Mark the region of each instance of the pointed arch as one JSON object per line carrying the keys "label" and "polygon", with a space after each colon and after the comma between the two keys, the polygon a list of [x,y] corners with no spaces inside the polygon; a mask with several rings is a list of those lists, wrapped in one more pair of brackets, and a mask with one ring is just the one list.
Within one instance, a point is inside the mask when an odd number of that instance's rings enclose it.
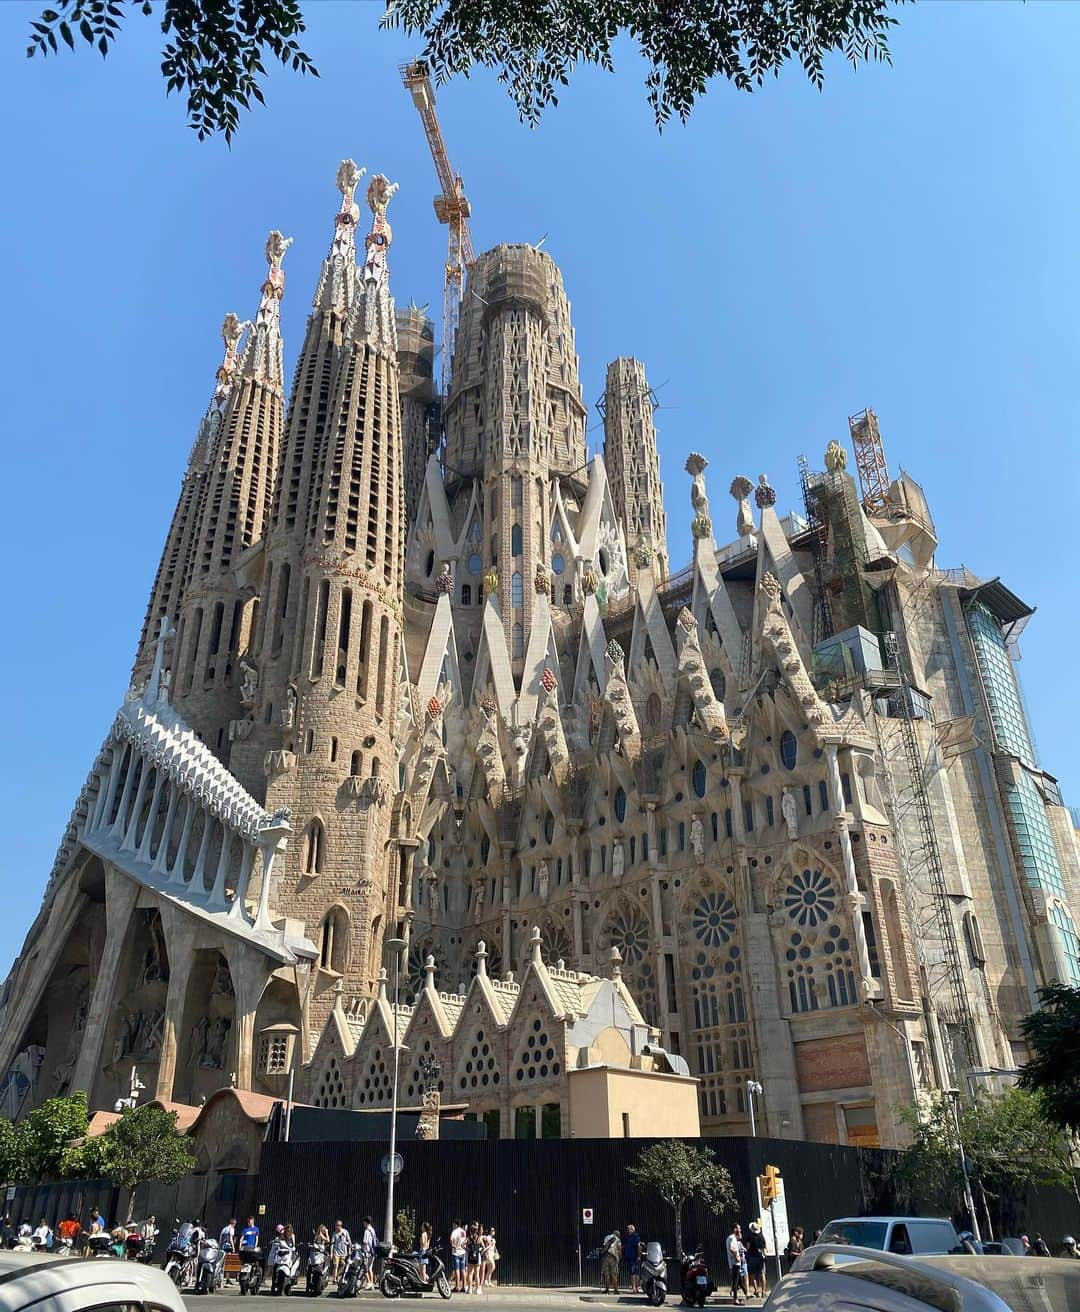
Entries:
{"label": "pointed arch", "polygon": [[302,874],[312,876],[321,875],[325,867],[326,857],[326,829],[321,817],[315,815],[305,828],[302,848],[301,863]]}

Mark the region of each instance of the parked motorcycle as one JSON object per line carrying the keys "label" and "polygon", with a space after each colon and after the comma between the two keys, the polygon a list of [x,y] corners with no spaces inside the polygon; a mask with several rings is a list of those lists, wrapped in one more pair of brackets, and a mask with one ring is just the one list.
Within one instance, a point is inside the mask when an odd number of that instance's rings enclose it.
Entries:
{"label": "parked motorcycle", "polygon": [[323,1291],[329,1278],[330,1262],[329,1253],[325,1244],[312,1242],[308,1246],[306,1269],[306,1291],[308,1295],[318,1297]]}
{"label": "parked motorcycle", "polygon": [[337,1295],[341,1298],[353,1297],[357,1294],[367,1268],[367,1257],[361,1244],[355,1242],[351,1247],[349,1256],[337,1287]]}
{"label": "parked motorcycle", "polygon": [[203,1294],[213,1293],[222,1284],[225,1259],[225,1252],[217,1240],[209,1236],[203,1236],[199,1247],[196,1271],[195,1292]]}
{"label": "parked motorcycle", "polygon": [[177,1223],[177,1229],[170,1241],[166,1252],[164,1270],[178,1290],[190,1286],[194,1283],[197,1257],[196,1241],[198,1237],[195,1226],[191,1222]]}
{"label": "parked motorcycle", "polygon": [[270,1280],[272,1294],[288,1296],[298,1280],[300,1265],[300,1257],[295,1245],[281,1235],[277,1235],[272,1243],[267,1260],[267,1270]]}
{"label": "parked motorcycle", "polygon": [[99,1231],[86,1235],[86,1246],[89,1256],[94,1258],[103,1257],[111,1258],[115,1256],[112,1237],[108,1231]]}
{"label": "parked motorcycle", "polygon": [[640,1275],[642,1291],[650,1305],[657,1308],[666,1302],[668,1284],[667,1264],[660,1242],[652,1241],[646,1244],[644,1257],[640,1260]]}
{"label": "parked motorcycle", "polygon": [[256,1294],[261,1286],[263,1275],[263,1255],[261,1249],[248,1247],[240,1249],[240,1259],[241,1263],[238,1282],[241,1295]]}
{"label": "parked motorcycle", "polygon": [[692,1254],[684,1254],[681,1267],[682,1303],[687,1306],[704,1307],[707,1299],[714,1292],[715,1286],[708,1269],[703,1250],[699,1248]]}
{"label": "parked motorcycle", "polygon": [[32,1252],[34,1248],[32,1233],[30,1226],[24,1222],[19,1228],[17,1235],[12,1245],[13,1251],[22,1252]]}
{"label": "parked motorcycle", "polygon": [[391,1246],[378,1245],[375,1252],[384,1259],[379,1286],[384,1297],[397,1299],[402,1293],[419,1294],[437,1291],[442,1298],[450,1299],[452,1292],[443,1263],[438,1255],[438,1245],[434,1243],[426,1255],[427,1274],[421,1267],[419,1252],[400,1253]]}

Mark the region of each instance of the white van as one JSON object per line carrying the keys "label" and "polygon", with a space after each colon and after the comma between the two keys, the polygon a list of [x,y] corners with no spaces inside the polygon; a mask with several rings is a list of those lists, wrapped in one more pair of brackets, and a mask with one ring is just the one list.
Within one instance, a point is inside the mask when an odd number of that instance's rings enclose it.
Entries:
{"label": "white van", "polygon": [[912,1217],[854,1217],[829,1221],[816,1240],[817,1244],[848,1244],[853,1246],[904,1255],[943,1255],[960,1251],[960,1239],[951,1221],[947,1219]]}

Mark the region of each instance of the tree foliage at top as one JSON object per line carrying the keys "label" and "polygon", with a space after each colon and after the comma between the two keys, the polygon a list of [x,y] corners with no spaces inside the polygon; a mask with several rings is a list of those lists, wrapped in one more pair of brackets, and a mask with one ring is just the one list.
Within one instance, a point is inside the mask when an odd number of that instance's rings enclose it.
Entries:
{"label": "tree foliage at top", "polygon": [[716,1162],[715,1154],[711,1149],[690,1145],[680,1140],[672,1139],[652,1144],[642,1150],[633,1164],[625,1169],[633,1185],[656,1192],[674,1209],[676,1253],[682,1253],[682,1213],[686,1202],[693,1198],[699,1198],[708,1206],[721,1213],[736,1208],[737,1202],[731,1176],[727,1169]]}
{"label": "tree foliage at top", "polygon": [[140,1185],[152,1181],[172,1185],[195,1167],[195,1159],[190,1147],[190,1140],[178,1130],[176,1114],[148,1103],[144,1106],[124,1110],[118,1121],[114,1122],[103,1137],[105,1144],[104,1156],[105,1174],[110,1181],[129,1191],[129,1218],[134,1205],[135,1192]]}
{"label": "tree foliage at top", "polygon": [[1035,1055],[1022,1069],[1019,1078],[1020,1087],[1040,1092],[1047,1115],[1058,1125],[1076,1134],[1080,1134],[1080,989],[1054,983],[1039,990],[1041,1008],[1024,1019],[1020,1029]]}
{"label": "tree foliage at top", "polygon": [[[1048,1120],[1041,1096],[1015,1087],[997,1098],[983,1094],[958,1109],[960,1134],[978,1209],[984,1196],[998,1226],[1008,1226],[1014,1219],[1013,1209],[1033,1185],[1066,1185],[1071,1183],[1071,1148],[1065,1135]],[[941,1208],[952,1213],[962,1206],[964,1180],[950,1099],[939,1095],[919,1122],[914,1108],[902,1108],[901,1115],[914,1134],[912,1144],[901,1152],[895,1170],[896,1181],[924,1208]]]}
{"label": "tree foliage at top", "polygon": [[38,1182],[61,1178],[64,1153],[71,1140],[86,1135],[88,1123],[88,1104],[85,1092],[79,1091],[70,1095],[50,1098],[14,1125],[16,1152],[16,1181],[21,1182]]}
{"label": "tree foliage at top", "polygon": [[[593,64],[614,72],[613,43],[622,35],[632,39],[647,63],[646,94],[659,127],[675,116],[685,120],[714,77],[750,92],[790,62],[797,62],[815,87],[823,86],[826,55],[838,54],[852,63],[889,60],[888,35],[896,20],[891,12],[898,0],[553,0],[387,0],[381,23],[422,40],[421,60],[439,83],[478,67],[493,69],[507,89],[523,121],[534,126],[579,64]],[[319,74],[297,39],[306,30],[299,0],[54,0],[32,23],[27,55],[57,53],[62,42],[73,50],[80,41],[108,55],[130,9],[159,20],[165,38],[161,67],[168,91],[186,95],[189,123],[201,140],[220,131],[231,142],[242,110],[264,100],[261,84],[267,56],[301,73]],[[367,4],[353,7],[367,21]]]}

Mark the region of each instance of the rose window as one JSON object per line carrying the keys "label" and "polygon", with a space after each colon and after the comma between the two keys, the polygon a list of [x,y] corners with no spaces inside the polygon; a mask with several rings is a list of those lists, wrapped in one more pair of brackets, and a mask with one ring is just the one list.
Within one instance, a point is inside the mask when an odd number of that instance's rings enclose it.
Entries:
{"label": "rose window", "polygon": [[694,934],[708,947],[717,948],[728,942],[733,936],[735,931],[736,915],[734,903],[726,893],[715,891],[710,891],[702,897],[693,909],[691,918]]}
{"label": "rose window", "polygon": [[828,920],[836,910],[836,895],[832,882],[818,870],[805,869],[794,877],[785,890],[784,905],[789,917],[797,924],[803,927],[813,928]]}

